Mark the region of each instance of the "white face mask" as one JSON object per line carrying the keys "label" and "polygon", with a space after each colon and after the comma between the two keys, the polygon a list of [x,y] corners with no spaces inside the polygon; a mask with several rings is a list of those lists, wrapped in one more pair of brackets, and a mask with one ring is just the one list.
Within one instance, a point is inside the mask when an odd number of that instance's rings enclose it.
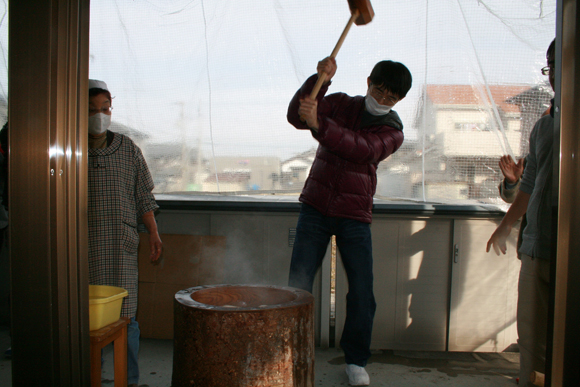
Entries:
{"label": "white face mask", "polygon": [[94,115],[89,117],[88,125],[89,129],[89,133],[95,135],[99,135],[105,132],[109,127],[111,123],[111,116],[103,113],[98,113]]}
{"label": "white face mask", "polygon": [[388,106],[379,104],[377,100],[370,94],[370,86],[367,90],[367,93],[365,97],[365,106],[367,111],[371,114],[376,116],[388,114],[393,106]]}

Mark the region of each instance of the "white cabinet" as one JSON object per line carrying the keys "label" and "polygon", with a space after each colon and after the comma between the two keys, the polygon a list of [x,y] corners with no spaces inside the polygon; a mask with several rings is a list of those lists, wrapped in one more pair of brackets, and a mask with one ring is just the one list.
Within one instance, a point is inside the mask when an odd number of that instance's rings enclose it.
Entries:
{"label": "white cabinet", "polygon": [[399,253],[397,271],[397,307],[395,315],[396,328],[394,349],[444,351],[446,347],[448,316],[450,271],[449,259],[450,253],[450,242],[453,221],[448,219],[438,220],[431,219],[423,221],[406,221],[404,231],[399,237]]}
{"label": "white cabinet", "polygon": [[[518,229],[514,230],[508,241],[508,254],[500,257],[485,251],[487,241],[500,221],[485,219],[460,220],[431,218],[423,220],[401,219],[375,217],[372,227],[374,263],[374,286],[377,305],[371,347],[375,349],[425,350],[440,351],[502,351],[518,341],[515,325],[519,261],[516,257],[515,247]],[[338,256],[336,281],[336,330],[335,343],[339,343],[346,313],[347,278]]]}
{"label": "white cabinet", "polygon": [[485,250],[487,241],[497,226],[499,222],[487,220],[456,220],[454,228],[454,246],[457,252],[453,258],[449,334],[449,351],[492,352],[500,352],[517,342],[516,320],[517,286],[520,264],[516,254],[517,229],[513,230],[508,242],[506,255],[497,256],[493,250],[487,254]]}
{"label": "white cabinet", "polygon": [[[513,230],[508,243],[508,254],[500,257],[485,251],[486,243],[501,219],[458,218],[451,215],[427,216],[375,214],[372,226],[374,265],[374,287],[377,304],[371,347],[377,349],[475,351],[502,351],[517,342],[516,319],[517,284],[520,262],[516,257],[515,247],[518,229]],[[222,275],[226,283],[254,283],[286,286],[292,250],[289,231],[296,226],[298,213],[179,211],[164,211],[159,218],[160,229],[163,233],[224,236],[227,240]],[[330,247],[314,286],[316,305],[316,342],[323,346],[340,341],[346,312],[347,279],[339,257],[336,272],[336,295],[332,297],[331,290]],[[336,322],[335,329],[330,328],[330,314],[334,298]]]}
{"label": "white cabinet", "polygon": [[[452,232],[452,219],[407,220],[375,217],[372,227],[374,266],[374,288],[377,310],[375,317],[371,347],[375,349],[446,350],[448,318],[450,267],[450,251]],[[338,257],[337,270],[336,301],[336,343],[339,343],[346,312],[345,300],[348,287],[346,275]]]}

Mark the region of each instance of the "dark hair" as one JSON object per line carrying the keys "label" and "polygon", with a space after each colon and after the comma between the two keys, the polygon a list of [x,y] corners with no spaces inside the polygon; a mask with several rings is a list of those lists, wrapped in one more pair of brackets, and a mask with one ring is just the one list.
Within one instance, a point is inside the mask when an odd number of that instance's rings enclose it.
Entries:
{"label": "dark hair", "polygon": [[9,160],[8,145],[8,138],[9,122],[7,116],[7,120],[0,131],[0,144],[4,153],[4,161],[0,165],[0,187],[1,185],[0,194],[2,204],[7,211],[9,205],[8,188],[8,164]]}
{"label": "dark hair", "polygon": [[388,60],[376,63],[370,75],[370,80],[372,84],[378,87],[384,88],[397,95],[400,99],[404,98],[411,87],[412,83],[412,77],[410,72],[406,66],[401,63]]}
{"label": "dark hair", "polygon": [[9,121],[7,120],[5,124],[3,126],[0,131],[0,146],[4,149],[2,150],[7,151],[8,139]]}
{"label": "dark hair", "polygon": [[549,46],[549,47],[546,53],[546,58],[549,62],[550,58],[555,58],[555,39],[554,39]]}
{"label": "dark hair", "polygon": [[99,88],[92,88],[90,89],[89,90],[89,98],[96,96],[100,94],[105,94],[112,103],[112,98],[110,93],[108,90]]}

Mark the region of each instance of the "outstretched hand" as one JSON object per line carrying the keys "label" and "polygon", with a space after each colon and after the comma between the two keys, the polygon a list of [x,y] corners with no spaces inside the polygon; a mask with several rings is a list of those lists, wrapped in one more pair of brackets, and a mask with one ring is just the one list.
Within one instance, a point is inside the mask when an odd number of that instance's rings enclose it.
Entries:
{"label": "outstretched hand", "polygon": [[516,164],[510,155],[505,155],[500,158],[499,165],[500,169],[506,180],[510,184],[515,184],[521,177],[523,173],[524,167],[523,163],[524,159],[520,159]]}
{"label": "outstretched hand", "polygon": [[495,252],[499,257],[500,252],[505,255],[507,251],[507,239],[511,232],[512,227],[506,225],[500,224],[496,229],[492,235],[487,243],[486,252],[489,252],[492,246]]}

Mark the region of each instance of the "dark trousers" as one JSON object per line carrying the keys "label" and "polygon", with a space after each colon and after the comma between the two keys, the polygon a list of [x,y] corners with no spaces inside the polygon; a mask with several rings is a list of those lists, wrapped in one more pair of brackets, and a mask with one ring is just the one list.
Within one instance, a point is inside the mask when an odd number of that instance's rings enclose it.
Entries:
{"label": "dark trousers", "polygon": [[344,218],[327,217],[309,205],[302,204],[296,231],[296,236],[292,256],[289,279],[289,286],[298,288],[311,292],[315,276],[322,262],[331,237],[335,234],[337,244],[348,279],[349,289],[347,296],[347,315],[340,344],[345,354],[346,364],[354,364],[364,367],[371,354],[370,349],[373,321],[376,308],[376,304],[373,292],[372,251],[372,244],[370,224]]}

